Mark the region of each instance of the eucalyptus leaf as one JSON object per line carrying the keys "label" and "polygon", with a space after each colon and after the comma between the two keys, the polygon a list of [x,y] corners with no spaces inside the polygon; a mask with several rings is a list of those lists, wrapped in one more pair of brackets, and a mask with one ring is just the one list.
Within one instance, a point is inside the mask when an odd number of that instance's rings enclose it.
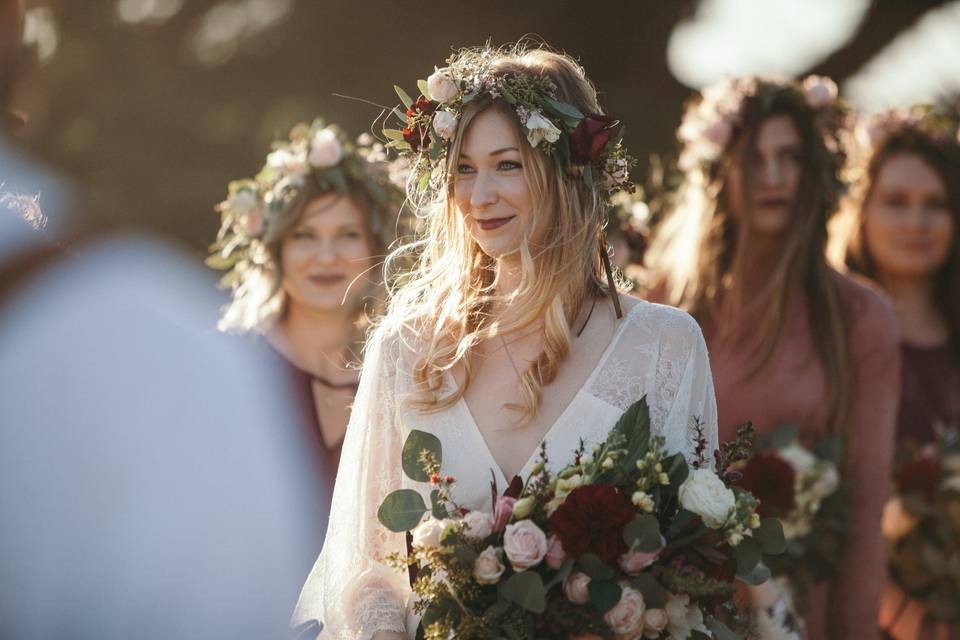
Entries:
{"label": "eucalyptus leaf", "polygon": [[571,558],[568,558],[553,577],[545,584],[545,590],[548,591],[554,586],[563,582],[572,572],[575,561]]}
{"label": "eucalyptus leaf", "polygon": [[769,568],[762,563],[758,563],[749,574],[743,575],[738,574],[737,578],[750,585],[757,586],[766,582],[771,576],[771,572]]}
{"label": "eucalyptus leaf", "polygon": [[762,551],[760,545],[754,540],[746,536],[734,549],[734,553],[737,564],[737,576],[748,576],[757,566],[761,562]]}
{"label": "eucalyptus leaf", "polygon": [[430,172],[425,172],[421,177],[417,185],[417,192],[424,192],[427,188],[429,184],[431,176]]}
{"label": "eucalyptus leaf", "polygon": [[444,519],[449,517],[448,511],[445,505],[439,501],[439,489],[435,489],[430,492],[431,510],[433,517],[440,519]]}
{"label": "eucalyptus leaf", "polygon": [[670,481],[670,487],[675,491],[679,491],[679,488],[687,478],[689,474],[689,467],[683,454],[678,453],[666,458],[664,466]]}
{"label": "eucalyptus leaf", "polygon": [[395,91],[401,100],[405,107],[409,108],[415,103],[410,97],[402,88],[395,84],[394,87]]}
{"label": "eucalyptus leaf", "polygon": [[572,105],[552,99],[548,97],[544,97],[544,102],[549,110],[559,115],[578,120],[582,120],[584,116],[581,112]]}
{"label": "eucalyptus leaf", "polygon": [[785,424],[774,428],[762,436],[756,439],[757,448],[762,449],[780,449],[788,446],[796,442],[799,436],[799,425],[795,424]]}
{"label": "eucalyptus leaf", "polygon": [[407,122],[407,116],[405,112],[397,108],[393,108],[392,113],[399,119],[403,122]]}
{"label": "eucalyptus leaf", "polygon": [[581,556],[577,561],[577,565],[579,569],[593,580],[608,580],[613,578],[616,573],[614,569],[605,564],[600,558],[593,554],[588,553]]}
{"label": "eucalyptus leaf", "polygon": [[652,574],[647,573],[643,573],[631,579],[631,585],[643,594],[645,603],[648,608],[661,608],[665,606],[667,600],[668,592],[656,579]]}
{"label": "eucalyptus leaf", "polygon": [[786,543],[781,522],[775,518],[767,518],[762,520],[760,526],[753,531],[753,537],[759,544],[764,554],[773,555],[778,555],[784,553],[786,549]]}
{"label": "eucalyptus leaf", "polygon": [[427,508],[421,495],[416,491],[409,489],[401,489],[391,493],[386,497],[378,510],[378,519],[385,527],[394,532],[403,532],[411,530],[417,526],[426,512]]}
{"label": "eucalyptus leaf", "polygon": [[439,439],[432,434],[414,429],[409,434],[403,446],[401,457],[403,471],[410,479],[420,482],[426,482],[430,481],[430,474],[424,469],[420,460],[421,454],[425,449],[435,456],[438,464],[442,464],[442,447]]}
{"label": "eucalyptus leaf", "polygon": [[657,518],[651,514],[638,516],[625,527],[623,533],[624,542],[632,549],[647,553],[652,553],[662,549],[663,543]]}
{"label": "eucalyptus leaf", "polygon": [[[650,429],[649,409],[645,396],[628,407],[610,432],[622,434],[626,443],[627,453],[623,460],[623,465],[628,468],[633,467],[639,458],[645,455],[649,451]],[[587,166],[582,169],[588,173],[591,167]],[[584,177],[589,180],[589,175]]]}
{"label": "eucalyptus leaf", "polygon": [[392,140],[403,141],[404,139],[402,130],[386,128],[382,130],[384,135],[384,136]]}
{"label": "eucalyptus leaf", "polygon": [[615,606],[619,602],[621,595],[621,587],[614,580],[590,580],[588,588],[591,603],[601,614],[605,613]]}
{"label": "eucalyptus leaf", "polygon": [[504,583],[502,590],[503,597],[515,603],[525,610],[540,614],[544,612],[546,607],[546,592],[540,575],[533,571],[523,571],[512,576]]}

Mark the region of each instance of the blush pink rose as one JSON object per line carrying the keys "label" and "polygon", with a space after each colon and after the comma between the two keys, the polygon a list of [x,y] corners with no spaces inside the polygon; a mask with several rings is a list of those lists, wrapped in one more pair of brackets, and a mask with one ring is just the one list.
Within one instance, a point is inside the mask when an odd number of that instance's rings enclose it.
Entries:
{"label": "blush pink rose", "polygon": [[838,89],[836,84],[832,79],[822,76],[811,75],[805,79],[802,86],[807,104],[814,109],[818,109],[826,107],[833,103],[836,99],[838,95]]}
{"label": "blush pink rose", "polygon": [[558,536],[552,533],[548,539],[548,547],[545,559],[548,566],[553,569],[559,569],[567,559],[567,555]]}
{"label": "blush pink rose", "polygon": [[731,124],[725,119],[721,118],[713,122],[704,132],[704,136],[709,142],[718,147],[724,148],[730,140],[733,130]]}
{"label": "blush pink rose", "polygon": [[517,499],[506,496],[498,496],[495,507],[494,522],[494,531],[499,532],[503,531],[512,516],[514,505]]}
{"label": "blush pink rose", "polygon": [[642,618],[644,636],[648,638],[658,638],[669,622],[669,618],[665,609],[659,608],[647,609],[644,613]]}
{"label": "blush pink rose", "polygon": [[588,588],[591,580],[589,576],[581,572],[575,572],[566,578],[563,588],[564,594],[571,603],[579,605],[583,605],[589,603],[589,592]]}
{"label": "blush pink rose", "polygon": [[619,602],[604,615],[604,620],[615,634],[636,637],[642,633],[643,625],[643,616],[646,610],[644,599],[640,592],[624,584]]}
{"label": "blush pink rose", "polygon": [[515,571],[522,571],[538,564],[543,560],[547,552],[547,539],[545,534],[536,524],[529,520],[523,520],[517,523],[507,525],[504,536],[504,550]]}

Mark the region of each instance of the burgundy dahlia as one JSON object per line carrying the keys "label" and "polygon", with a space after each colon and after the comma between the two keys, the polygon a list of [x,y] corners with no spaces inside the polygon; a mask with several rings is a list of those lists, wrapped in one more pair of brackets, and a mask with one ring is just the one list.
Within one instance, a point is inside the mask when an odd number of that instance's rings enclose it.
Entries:
{"label": "burgundy dahlia", "polygon": [[775,451],[759,451],[747,461],[746,466],[740,470],[741,476],[737,484],[751,493],[760,501],[758,512],[762,517],[778,517],[787,515],[795,507],[795,469]]}
{"label": "burgundy dahlia", "polygon": [[636,515],[628,495],[620,492],[615,487],[604,485],[589,485],[580,487],[571,492],[560,506],[549,518],[549,531],[559,536],[565,551],[571,556],[578,557],[587,553],[593,553],[606,563],[615,567],[621,554],[627,550],[623,537],[623,529]]}
{"label": "burgundy dahlia", "polygon": [[929,499],[933,498],[940,483],[941,475],[940,463],[936,455],[924,453],[913,460],[903,465],[896,477],[896,483],[899,490],[902,494],[913,493],[921,493]]}
{"label": "burgundy dahlia", "polygon": [[584,117],[571,134],[571,139],[574,163],[582,165],[596,162],[602,154],[604,149],[615,131],[617,123],[608,115],[590,114]]}

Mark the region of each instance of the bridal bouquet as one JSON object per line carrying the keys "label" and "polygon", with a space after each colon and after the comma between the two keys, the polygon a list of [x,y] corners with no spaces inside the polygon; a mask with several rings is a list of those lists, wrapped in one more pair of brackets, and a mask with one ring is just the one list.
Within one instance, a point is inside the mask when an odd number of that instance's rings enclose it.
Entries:
{"label": "bridal bouquet", "polygon": [[838,468],[843,456],[840,436],[820,441],[812,451],[798,443],[799,428],[795,425],[786,425],[775,429],[758,440],[755,452],[750,458],[736,465],[741,476],[737,483],[760,501],[758,512],[761,516],[780,519],[786,543],[786,553],[769,559],[767,564],[774,575],[788,578],[791,593],[798,611],[805,614],[809,604],[809,593],[812,586],[831,576],[839,560],[843,541],[849,526],[849,508],[847,491],[841,485]]}
{"label": "bridal bouquet", "polygon": [[910,597],[923,603],[928,614],[934,619],[960,631],[960,447],[955,432],[942,434],[940,445],[919,450],[900,462],[894,476],[894,492],[884,509],[883,531],[887,544],[887,557],[892,579]]}
{"label": "bridal bouquet", "polygon": [[410,568],[421,621],[417,636],[429,639],[509,638],[514,639],[569,638],[734,639],[746,636],[748,621],[732,604],[738,578],[756,585],[770,577],[763,562],[785,549],[779,521],[759,519],[757,499],[733,482],[732,466],[751,455],[752,427],[743,426],[736,441],[723,446],[711,462],[706,457],[706,439],[701,437],[696,464],[690,467],[682,455],[665,452],[663,439],[650,436],[648,406],[643,398],[625,412],[604,442],[589,448],[582,442],[571,463],[556,474],[549,472],[545,446],[526,481],[516,479],[503,496],[492,489],[490,511],[461,509],[450,497],[455,478],[440,475],[442,453],[438,439],[424,432],[412,431],[403,449],[403,469],[410,479],[432,484],[428,505],[421,492],[406,488],[389,494],[379,509],[380,522],[394,532],[413,531],[409,554],[390,558],[397,567]]}

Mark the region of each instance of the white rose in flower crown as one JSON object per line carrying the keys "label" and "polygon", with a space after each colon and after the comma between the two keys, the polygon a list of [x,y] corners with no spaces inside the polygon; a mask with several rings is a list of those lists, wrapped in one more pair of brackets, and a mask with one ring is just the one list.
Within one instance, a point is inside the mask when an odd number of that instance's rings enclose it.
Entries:
{"label": "white rose in flower crown", "polygon": [[624,635],[630,637],[638,637],[643,631],[643,617],[646,610],[645,602],[642,594],[625,583],[621,583],[621,597],[617,604],[604,615],[603,619],[615,634]]}
{"label": "white rose in flower crown", "polygon": [[420,523],[413,531],[412,534],[413,539],[412,543],[416,546],[430,548],[439,547],[441,535],[447,524],[447,520],[438,520],[432,517]]}
{"label": "white rose in flower crown", "polygon": [[693,469],[679,489],[679,497],[682,507],[700,516],[708,527],[715,529],[723,527],[736,501],[735,495],[714,472],[708,469]]}
{"label": "white rose in flower crown", "polygon": [[434,73],[429,76],[427,80],[427,86],[429,93],[429,98],[442,104],[447,104],[454,101],[459,94],[459,88],[455,80],[450,75],[438,69]]}
{"label": "white rose in flower crown", "polygon": [[690,596],[686,594],[679,595],[669,594],[665,608],[668,618],[667,630],[670,635],[671,640],[688,640],[694,630],[706,634],[710,633],[704,624],[702,611],[694,604],[690,604]]}
{"label": "white rose in flower crown", "polygon": [[483,540],[492,534],[493,530],[493,520],[491,516],[485,512],[477,510],[468,512],[462,519],[466,527],[466,535],[471,538],[477,540]]}
{"label": "white rose in flower crown", "polygon": [[507,525],[504,536],[504,550],[514,570],[522,571],[538,564],[544,559],[548,548],[546,535],[537,525],[530,520],[522,520],[516,523]]}
{"label": "white rose in flower crown", "polygon": [[589,603],[589,584],[591,579],[587,574],[580,572],[574,572],[565,579],[563,587],[564,594],[571,603],[579,605],[583,605]]}
{"label": "white rose in flower crown", "polygon": [[458,121],[456,115],[446,110],[442,110],[435,113],[433,117],[433,127],[438,136],[445,140],[451,140],[457,131]]}
{"label": "white rose in flower crown", "polygon": [[836,466],[830,463],[823,463],[821,467],[819,476],[811,489],[814,494],[819,498],[824,498],[834,493],[839,486],[840,480],[839,474]]}
{"label": "white rose in flower crown", "polygon": [[539,111],[532,111],[526,121],[525,125],[528,131],[527,138],[532,147],[537,147],[543,141],[553,143],[557,141],[561,132],[556,126]]}
{"label": "white rose in flower crown", "polygon": [[502,556],[503,550],[489,545],[484,551],[480,553],[474,563],[474,569],[473,574],[478,583],[483,584],[495,584],[506,569],[502,561]]}
{"label": "white rose in flower crown", "polygon": [[335,166],[340,162],[343,154],[343,148],[334,131],[327,129],[322,129],[315,134],[311,142],[311,146],[308,161],[310,165],[316,168],[327,168]]}
{"label": "white rose in flower crown", "polygon": [[820,109],[828,106],[836,100],[838,95],[838,87],[832,79],[823,76],[811,75],[804,80],[802,86],[807,104],[814,109]]}

